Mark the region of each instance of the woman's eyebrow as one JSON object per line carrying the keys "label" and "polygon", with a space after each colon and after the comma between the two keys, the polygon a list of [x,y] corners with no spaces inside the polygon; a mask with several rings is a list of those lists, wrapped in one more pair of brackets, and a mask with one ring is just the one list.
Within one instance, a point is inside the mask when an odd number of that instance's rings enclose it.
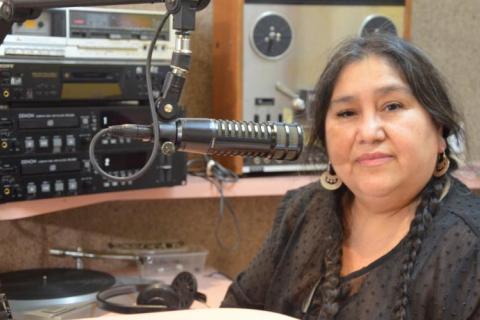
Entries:
{"label": "woman's eyebrow", "polygon": [[389,85],[381,87],[378,88],[374,90],[375,95],[380,96],[386,95],[393,92],[401,92],[410,95],[412,95],[412,92],[409,87],[403,85],[399,85],[393,84],[395,85]]}
{"label": "woman's eyebrow", "polygon": [[330,103],[331,106],[335,104],[346,104],[356,99],[355,98],[353,95],[347,95],[334,99],[332,99]]}
{"label": "woman's eyebrow", "polygon": [[[374,94],[377,96],[383,96],[389,94],[393,92],[399,92],[404,93],[409,95],[413,95],[412,92],[409,87],[403,85],[391,84],[393,85],[388,85],[380,87],[374,90]],[[341,96],[337,98],[332,99],[330,103],[330,106],[338,104],[347,104],[355,100],[357,98],[353,95],[344,95],[346,96]]]}

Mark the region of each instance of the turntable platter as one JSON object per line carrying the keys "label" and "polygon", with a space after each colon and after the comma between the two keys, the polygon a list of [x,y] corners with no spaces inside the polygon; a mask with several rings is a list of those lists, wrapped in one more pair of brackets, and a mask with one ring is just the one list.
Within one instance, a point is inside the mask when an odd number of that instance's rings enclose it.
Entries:
{"label": "turntable platter", "polygon": [[80,303],[90,301],[95,301],[97,292],[108,288],[115,283],[115,277],[106,273],[92,270],[60,268],[54,268],[52,269],[33,269],[9,272],[0,274],[0,287],[2,292],[6,294],[13,310],[31,310],[40,307],[70,303]]}

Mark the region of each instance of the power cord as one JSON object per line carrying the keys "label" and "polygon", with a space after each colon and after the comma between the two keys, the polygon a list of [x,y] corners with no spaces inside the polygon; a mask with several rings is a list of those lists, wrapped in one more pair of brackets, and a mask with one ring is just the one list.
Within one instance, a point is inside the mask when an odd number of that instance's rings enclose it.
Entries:
{"label": "power cord", "polygon": [[[187,169],[200,162],[203,166],[195,170],[191,169],[189,170],[189,174],[204,178],[216,187],[220,195],[219,211],[215,225],[214,233],[217,243],[221,249],[234,252],[238,250],[241,242],[241,234],[237,215],[230,203],[224,196],[224,183],[234,183],[238,181],[239,177],[232,171],[226,168],[212,158],[204,155],[203,158],[193,159],[187,162]],[[220,227],[223,221],[225,214],[225,207],[231,216],[234,222],[235,234],[235,241],[233,245],[229,246],[225,244],[220,235]]]}

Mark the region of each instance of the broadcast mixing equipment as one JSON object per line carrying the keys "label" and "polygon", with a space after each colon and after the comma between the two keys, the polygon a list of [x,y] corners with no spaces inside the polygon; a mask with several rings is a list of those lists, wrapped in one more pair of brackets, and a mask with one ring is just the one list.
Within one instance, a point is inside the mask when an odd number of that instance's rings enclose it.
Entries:
{"label": "broadcast mixing equipment", "polygon": [[[134,181],[126,182],[111,182],[101,177],[91,166],[88,154],[88,149],[92,136],[101,129],[111,125],[127,123],[142,123],[147,124],[151,121],[148,107],[140,105],[131,106],[118,104],[94,105],[89,107],[27,108],[11,108],[7,110],[0,110],[0,202],[48,198],[52,197],[95,193],[182,184],[186,178],[186,155],[178,152],[170,156],[160,155],[146,175]],[[104,171],[120,176],[128,176],[143,167],[151,151],[151,143],[141,142],[126,138],[105,138],[99,144],[97,150],[97,158]]]}
{"label": "broadcast mixing equipment", "polygon": [[[47,9],[37,18],[13,25],[12,30],[0,48],[0,138],[0,203],[6,202],[174,185],[186,183],[186,154],[158,155],[143,177],[133,181],[110,181],[102,177],[91,165],[88,152],[91,139],[99,131],[109,126],[127,123],[151,124],[152,120],[148,105],[148,92],[145,79],[147,72],[144,60],[147,54],[147,48],[161,19],[165,18],[165,13],[155,13],[133,10],[83,8]],[[104,136],[98,145],[96,156],[102,170],[114,175],[124,177],[139,171],[148,160],[152,149],[152,143],[133,140],[129,138]],[[153,50],[149,73],[152,80],[152,93],[155,98],[159,96],[169,68],[167,60],[173,52],[174,36],[170,18],[159,36],[157,48]]]}

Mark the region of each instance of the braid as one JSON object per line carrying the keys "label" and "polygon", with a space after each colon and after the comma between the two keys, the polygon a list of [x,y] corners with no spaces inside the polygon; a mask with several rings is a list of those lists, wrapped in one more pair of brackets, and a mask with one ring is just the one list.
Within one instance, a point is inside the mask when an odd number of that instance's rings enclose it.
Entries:
{"label": "braid", "polygon": [[326,252],[324,256],[323,263],[325,272],[323,278],[319,287],[320,299],[321,302],[318,317],[319,320],[332,320],[339,310],[339,299],[343,292],[340,283],[340,273],[342,264],[343,246],[342,248],[344,234],[343,221],[343,214],[341,202],[347,192],[347,188],[340,188],[335,194],[335,201],[334,210],[336,213],[337,223],[338,229],[333,232],[330,247]]}
{"label": "braid", "polygon": [[400,294],[394,310],[396,319],[401,320],[406,319],[406,313],[408,302],[408,285],[411,279],[414,264],[417,256],[420,251],[423,240],[426,230],[430,223],[438,207],[443,189],[446,182],[447,177],[444,176],[439,178],[435,178],[431,180],[423,191],[421,197],[421,201],[416,210],[415,216],[411,223],[406,245],[409,249],[403,260],[401,279],[399,290]]}
{"label": "braid", "polygon": [[342,252],[342,242],[341,239],[326,253],[324,260],[325,268],[325,276],[320,286],[321,300],[322,302],[318,319],[325,320],[332,319],[339,310],[339,304],[338,300],[341,291],[340,284],[340,276]]}
{"label": "braid", "polygon": [[[416,258],[420,251],[425,233],[438,207],[443,190],[447,177],[444,176],[439,178],[435,178],[430,181],[421,194],[421,201],[416,210],[415,216],[411,223],[406,245],[409,249],[408,253],[404,256],[401,278],[401,283],[399,287],[400,294],[394,310],[396,319],[403,320],[406,318],[406,310],[408,303],[408,287]],[[340,284],[340,271],[341,269],[343,232],[339,235],[329,251],[325,254],[324,261],[325,274],[318,291],[321,296],[321,303],[318,320],[332,320],[339,310],[339,300],[343,293],[343,289]]]}

